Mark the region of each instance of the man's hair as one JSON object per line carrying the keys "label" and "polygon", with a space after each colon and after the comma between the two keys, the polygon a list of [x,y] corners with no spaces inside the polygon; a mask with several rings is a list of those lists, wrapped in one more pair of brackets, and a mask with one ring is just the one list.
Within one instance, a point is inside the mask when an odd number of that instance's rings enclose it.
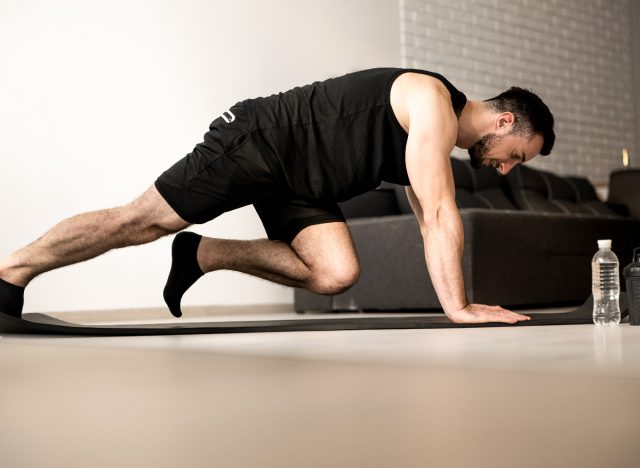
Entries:
{"label": "man's hair", "polygon": [[514,127],[512,133],[523,135],[527,135],[540,134],[543,138],[543,145],[540,153],[543,157],[549,155],[553,147],[555,141],[554,124],[554,119],[553,115],[545,103],[534,93],[530,90],[517,87],[511,87],[511,88],[495,97],[484,101],[493,110],[500,113],[505,112],[512,112],[515,117]]}

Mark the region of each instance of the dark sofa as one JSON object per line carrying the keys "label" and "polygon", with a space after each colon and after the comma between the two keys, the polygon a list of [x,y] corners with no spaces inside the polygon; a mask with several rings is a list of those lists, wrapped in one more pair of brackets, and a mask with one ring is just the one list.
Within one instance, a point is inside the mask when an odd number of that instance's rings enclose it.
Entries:
{"label": "dark sofa", "polygon": [[[472,303],[497,304],[510,308],[573,305],[582,303],[591,293],[591,260],[596,251],[598,239],[611,238],[622,267],[629,262],[634,246],[640,245],[640,219],[633,217],[623,203],[604,203],[599,200],[591,183],[582,177],[561,177],[549,172],[518,165],[506,176],[500,176],[492,168],[472,169],[468,161],[451,158],[456,190],[456,202],[459,207],[465,234],[463,268],[467,298]],[[383,183],[379,188],[341,204],[353,237],[361,266],[361,278],[352,288],[339,295],[318,295],[302,289],[295,289],[295,311],[383,310],[388,311],[417,310],[442,310],[430,280],[425,261],[422,237],[402,186]]]}

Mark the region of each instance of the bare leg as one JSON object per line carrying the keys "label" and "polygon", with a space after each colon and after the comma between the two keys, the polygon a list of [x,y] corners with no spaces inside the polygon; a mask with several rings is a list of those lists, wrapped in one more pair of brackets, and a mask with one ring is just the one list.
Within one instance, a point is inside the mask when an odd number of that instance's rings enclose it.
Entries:
{"label": "bare leg", "polygon": [[77,215],[61,222],[37,240],[0,261],[0,278],[17,286],[26,286],[30,281],[41,273],[96,257],[112,249],[147,243],[166,235],[183,229],[189,225],[175,213],[158,192],[153,185],[142,196],[125,206]]}
{"label": "bare leg", "polygon": [[299,233],[290,245],[284,242],[264,239],[252,240],[232,240],[212,238],[203,238],[198,249],[197,257],[200,267],[204,273],[223,269],[239,271],[287,286],[305,288],[321,294],[335,294],[345,290],[355,282],[359,274],[359,266],[353,243],[346,224],[341,222],[335,222],[309,226]]}
{"label": "bare leg", "polygon": [[336,294],[350,287],[359,277],[359,264],[348,228],[344,222],[334,222],[309,226],[301,231],[292,242],[291,246],[284,242],[264,239],[252,240],[234,240],[211,238],[203,238],[193,233],[180,233],[174,240],[172,251],[173,255],[172,267],[164,291],[164,298],[173,315],[179,318],[182,314],[180,304],[184,293],[205,273],[225,269],[239,271],[287,286],[305,288],[320,294]]}
{"label": "bare leg", "polygon": [[198,251],[198,262],[202,269],[206,273],[224,269],[238,271],[291,287],[303,287],[311,277],[311,270],[287,243],[279,241],[272,241],[267,239],[247,240],[234,240],[214,238],[203,238]]}

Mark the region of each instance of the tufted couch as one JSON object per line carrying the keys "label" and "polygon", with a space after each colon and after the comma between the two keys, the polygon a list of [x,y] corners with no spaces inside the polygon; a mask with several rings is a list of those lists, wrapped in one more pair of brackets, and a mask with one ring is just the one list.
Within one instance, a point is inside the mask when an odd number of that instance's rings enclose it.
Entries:
{"label": "tufted couch", "polygon": [[[464,253],[462,262],[467,298],[472,303],[497,304],[510,308],[581,304],[591,293],[591,258],[597,250],[597,239],[610,238],[622,266],[628,263],[634,246],[640,245],[640,220],[629,215],[629,209],[620,203],[605,203],[599,200],[591,183],[585,178],[559,176],[549,172],[518,165],[506,176],[500,176],[492,168],[472,169],[468,161],[451,158],[456,190],[456,202],[460,210],[464,231]],[[379,188],[341,204],[353,237],[361,266],[360,280],[346,292],[336,295],[318,295],[302,289],[295,289],[295,307],[298,312],[317,310],[377,310],[392,311],[441,309],[425,264],[422,237],[402,186],[383,183]]]}

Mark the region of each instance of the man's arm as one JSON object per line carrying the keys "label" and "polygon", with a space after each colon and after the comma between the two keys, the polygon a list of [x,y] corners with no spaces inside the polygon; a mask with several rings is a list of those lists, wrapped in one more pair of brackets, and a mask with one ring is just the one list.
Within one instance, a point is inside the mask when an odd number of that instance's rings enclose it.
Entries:
{"label": "man's arm", "polygon": [[457,120],[447,96],[435,89],[415,92],[409,108],[409,133],[405,158],[411,186],[407,188],[407,195],[418,220],[423,238],[425,259],[435,291],[447,316],[455,322],[483,322],[496,321],[512,323],[529,318],[499,307],[468,303],[465,292],[461,262],[464,242],[462,222],[455,201],[455,189],[450,160],[450,153],[455,143],[457,131]]}
{"label": "man's arm", "polygon": [[461,219],[455,203],[455,191],[449,158],[450,148],[437,148],[434,144],[423,139],[412,138],[410,133],[406,151],[407,166],[412,187],[407,188],[409,200],[418,220],[423,238],[425,259],[433,285],[445,313],[451,318],[459,311],[464,309],[468,304],[465,292],[461,263],[463,250],[464,236]]}

